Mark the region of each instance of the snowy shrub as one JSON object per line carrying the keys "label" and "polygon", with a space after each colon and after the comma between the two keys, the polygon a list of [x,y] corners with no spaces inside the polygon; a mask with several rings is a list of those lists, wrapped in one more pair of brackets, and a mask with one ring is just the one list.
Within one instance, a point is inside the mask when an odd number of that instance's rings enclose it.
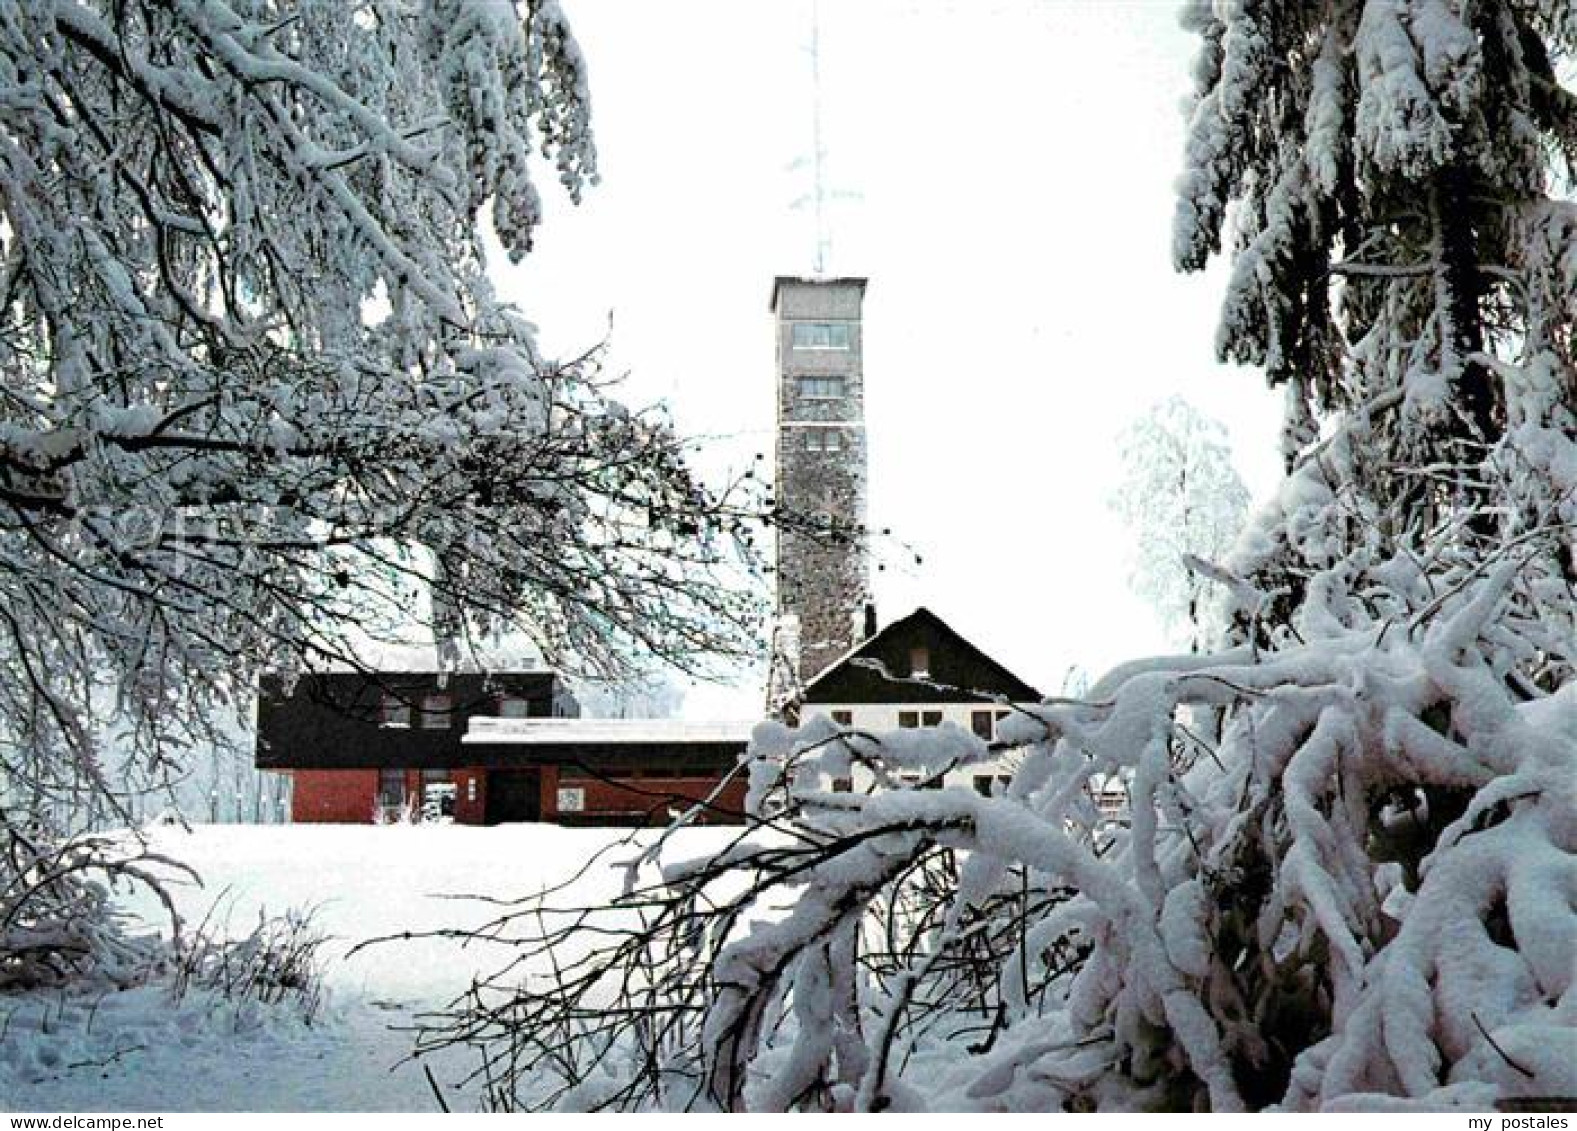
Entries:
{"label": "snowy shrub", "polygon": [[169,955],[168,942],[155,935],[128,935],[121,914],[112,906],[112,888],[121,882],[149,886],[169,911],[174,935],[178,941],[182,924],[164,888],[171,879],[192,875],[185,866],[117,840],[89,837],[58,841],[43,830],[25,830],[0,823],[0,992],[66,985],[127,987],[144,981],[162,971]]}
{"label": "snowy shrub", "polygon": [[399,803],[387,804],[380,801],[375,802],[371,811],[371,823],[375,825],[414,825],[422,821],[422,811],[414,797]]}
{"label": "snowy shrub", "polygon": [[326,999],[320,950],[328,940],[314,924],[312,912],[293,909],[280,916],[269,916],[260,909],[256,926],[241,938],[231,938],[224,926],[214,924],[213,913],[180,945],[171,976],[171,992],[177,1002],[197,988],[239,1005],[248,1002],[292,1007],[309,1025],[317,1016]]}
{"label": "snowy shrub", "polygon": [[[1173,250],[1179,268],[1198,271],[1228,243],[1232,261],[1218,343],[1222,357],[1260,366],[1286,392],[1286,484],[1211,576],[1227,590],[1233,630],[1214,653],[1135,660],[1108,673],[1079,698],[1044,702],[1005,723],[1002,740],[1022,746],[1022,762],[1006,795],[906,788],[903,781],[998,754],[961,731],[848,734],[820,719],[799,730],[763,724],[751,745],[752,803],[769,818],[718,855],[676,867],[645,855],[621,904],[562,915],[539,906],[534,945],[572,954],[546,979],[495,978],[433,1039],[484,1043],[496,1103],[611,1107],[990,1110],[1478,1108],[1577,1093],[1577,207],[1569,198],[1577,152],[1577,96],[1558,77],[1577,49],[1577,25],[1565,0],[1277,0],[1238,4],[1193,0],[1184,19],[1201,39]],[[1116,778],[1132,797],[1128,824],[1101,822],[1089,787]],[[865,796],[831,791],[857,759],[878,781]]]}

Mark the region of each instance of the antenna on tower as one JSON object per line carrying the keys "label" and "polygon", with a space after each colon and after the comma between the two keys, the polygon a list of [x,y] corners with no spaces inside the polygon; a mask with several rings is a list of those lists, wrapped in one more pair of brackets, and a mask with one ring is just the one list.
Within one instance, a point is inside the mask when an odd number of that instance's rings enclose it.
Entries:
{"label": "antenna on tower", "polygon": [[825,214],[826,199],[824,162],[825,152],[822,133],[822,96],[820,67],[819,0],[812,0],[810,52],[812,81],[812,100],[813,122],[812,137],[813,191],[816,244],[814,270],[817,275],[825,274],[830,241]]}
{"label": "antenna on tower", "polygon": [[[828,272],[832,246],[829,206],[835,200],[858,200],[863,198],[857,193],[828,190],[827,181],[827,153],[824,138],[824,103],[821,68],[819,0],[811,0],[811,26],[808,52],[811,69],[812,147],[810,158],[812,181],[811,190],[794,201],[791,207],[797,210],[808,206],[812,209],[815,229],[814,274],[823,276]],[[791,168],[803,168],[803,158],[792,163]]]}

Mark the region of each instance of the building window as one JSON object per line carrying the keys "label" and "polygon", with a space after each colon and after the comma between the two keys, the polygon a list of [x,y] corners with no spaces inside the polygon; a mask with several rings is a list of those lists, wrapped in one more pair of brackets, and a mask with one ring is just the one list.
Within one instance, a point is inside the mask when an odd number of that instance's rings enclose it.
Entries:
{"label": "building window", "polygon": [[835,710],[830,713],[831,721],[838,725],[847,727],[852,725],[853,721],[853,714],[851,710]]}
{"label": "building window", "polygon": [[528,700],[519,696],[504,694],[499,697],[498,704],[498,717],[513,719],[527,718],[530,714],[530,705]]}
{"label": "building window", "polygon": [[421,730],[446,730],[450,728],[453,705],[452,696],[446,694],[424,695],[421,704]]}
{"label": "building window", "polygon": [[921,722],[924,727],[935,727],[941,724],[943,717],[943,712],[939,710],[930,710],[922,712]]}
{"label": "building window", "polygon": [[927,648],[923,647],[910,648],[909,657],[910,675],[919,678],[928,678],[930,674],[929,653]]}
{"label": "building window", "polygon": [[444,769],[422,769],[421,774],[422,789],[421,794],[423,820],[435,820],[454,816],[456,789],[451,771]]}
{"label": "building window", "polygon": [[381,702],[379,722],[381,726],[409,728],[411,721],[411,711],[410,704],[400,697],[393,695],[385,695]]}
{"label": "building window", "polygon": [[405,771],[398,769],[383,769],[379,771],[377,800],[380,807],[386,809],[398,809],[405,805]]}
{"label": "building window", "polygon": [[971,729],[976,736],[988,742],[994,738],[995,720],[993,712],[989,710],[972,710],[971,715]]}
{"label": "building window", "polygon": [[1121,785],[1104,787],[1095,795],[1101,817],[1107,820],[1118,820],[1126,816],[1129,805],[1128,793]]}
{"label": "building window", "polygon": [[802,349],[848,350],[850,346],[850,326],[846,323],[824,322],[798,322],[793,325],[792,334],[793,349]]}
{"label": "building window", "polygon": [[898,725],[900,728],[909,729],[917,728],[920,724],[919,719],[919,712],[915,711],[900,711],[898,714]]}
{"label": "building window", "polygon": [[844,381],[842,377],[826,376],[800,376],[798,380],[798,394],[803,399],[830,400],[841,399],[844,395]]}
{"label": "building window", "polygon": [[559,787],[556,792],[556,802],[558,811],[562,813],[581,813],[585,811],[585,789],[581,787]]}
{"label": "building window", "polygon": [[991,775],[976,775],[973,779],[973,786],[975,790],[980,796],[988,798],[992,796],[994,780]]}
{"label": "building window", "polygon": [[833,779],[832,784],[832,792],[837,793],[853,793],[853,782],[852,777],[838,777]]}
{"label": "building window", "polygon": [[806,430],[805,448],[809,451],[816,451],[837,452],[843,449],[841,431],[835,428],[811,428]]}

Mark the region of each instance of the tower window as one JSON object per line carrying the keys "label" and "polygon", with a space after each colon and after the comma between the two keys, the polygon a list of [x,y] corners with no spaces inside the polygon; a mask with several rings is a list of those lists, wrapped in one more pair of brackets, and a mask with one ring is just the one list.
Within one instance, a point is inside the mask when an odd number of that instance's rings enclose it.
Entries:
{"label": "tower window", "polygon": [[813,399],[830,400],[841,399],[844,395],[844,382],[842,377],[814,376],[803,376],[798,379],[798,394],[803,399]]}
{"label": "tower window", "polygon": [[843,446],[841,433],[835,429],[819,429],[814,428],[806,430],[806,450],[834,452],[841,451]]}
{"label": "tower window", "polygon": [[815,349],[848,350],[850,346],[849,326],[845,323],[801,322],[793,324],[792,339],[793,349]]}

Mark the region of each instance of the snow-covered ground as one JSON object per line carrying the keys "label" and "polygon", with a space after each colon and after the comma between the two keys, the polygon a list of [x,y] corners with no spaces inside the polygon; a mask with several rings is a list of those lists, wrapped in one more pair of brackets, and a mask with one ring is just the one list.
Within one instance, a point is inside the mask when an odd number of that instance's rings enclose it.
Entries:
{"label": "snow-covered ground", "polygon": [[[358,942],[373,938],[479,925],[499,914],[496,904],[452,898],[469,894],[511,900],[563,881],[628,833],[624,830],[576,830],[538,824],[483,828],[428,826],[206,826],[150,830],[150,848],[198,868],[205,883],[173,888],[179,910],[190,925],[212,915],[238,937],[255,925],[259,913],[307,907],[330,940],[322,953],[330,997],[322,1016],[308,1026],[286,1009],[243,1006],[195,992],[176,1004],[162,985],[79,999],[44,993],[0,1000],[0,1107],[14,1111],[248,1110],[429,1111],[438,1107],[421,1066],[406,1061],[415,1014],[443,1006],[476,975],[496,971],[509,957],[506,949],[444,938],[401,938],[349,954]],[[453,1110],[476,1110],[480,1089],[459,1083],[473,1064],[459,1053],[426,1059]],[[674,837],[664,859],[706,854],[737,834],[737,829],[687,830]],[[577,883],[578,902],[606,899],[619,889],[615,869],[598,865]],[[167,918],[146,892],[125,892],[123,904],[141,920],[167,926]],[[610,862],[636,854],[628,847],[612,849]]]}

